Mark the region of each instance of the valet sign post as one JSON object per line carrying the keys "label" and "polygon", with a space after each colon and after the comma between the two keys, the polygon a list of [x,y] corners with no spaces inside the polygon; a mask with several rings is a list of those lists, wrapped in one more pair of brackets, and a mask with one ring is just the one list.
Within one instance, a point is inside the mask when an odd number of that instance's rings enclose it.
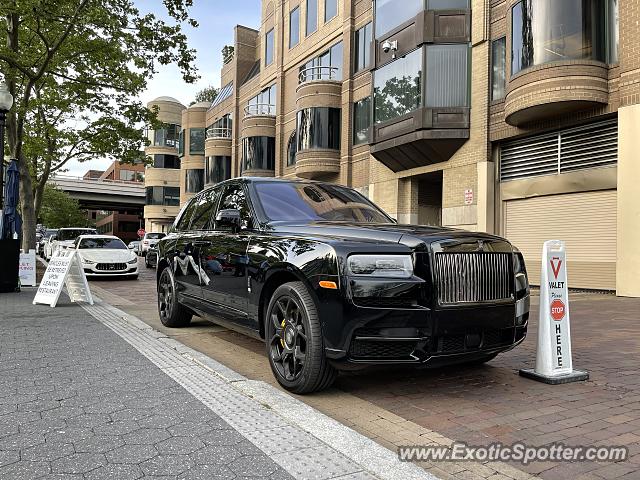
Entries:
{"label": "valet sign post", "polygon": [[564,242],[557,240],[546,241],[543,248],[541,280],[540,287],[540,304],[536,364],[535,369],[526,369],[520,370],[520,375],[550,384],[560,384],[588,380],[588,372],[573,369],[572,356],[569,303],[566,262],[566,251]]}

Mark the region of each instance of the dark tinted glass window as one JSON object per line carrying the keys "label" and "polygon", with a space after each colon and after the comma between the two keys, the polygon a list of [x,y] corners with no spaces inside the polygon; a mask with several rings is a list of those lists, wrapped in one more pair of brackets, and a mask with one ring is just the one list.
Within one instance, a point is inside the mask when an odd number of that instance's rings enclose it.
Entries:
{"label": "dark tinted glass window", "polygon": [[261,137],[251,137],[243,138],[242,142],[243,150],[243,171],[248,170],[275,170],[275,138],[271,137],[259,136]]}
{"label": "dark tinted glass window", "polygon": [[503,99],[505,95],[506,73],[506,38],[503,37],[492,42],[492,100],[498,100]]}
{"label": "dark tinted glass window", "polygon": [[[243,187],[240,185],[236,184],[226,186],[222,193],[217,211],[228,209],[236,209],[240,211],[241,219],[241,226],[247,228],[251,226],[251,215]],[[217,224],[216,229],[220,228]]]}
{"label": "dark tinted glass window", "polygon": [[185,137],[185,131],[183,128],[180,132],[179,137],[179,146],[178,148],[179,152],[179,156],[183,156],[184,155]]}
{"label": "dark tinted glass window", "polygon": [[80,241],[78,247],[80,249],[127,249],[127,246],[120,239],[108,238],[85,238]]}
{"label": "dark tinted glass window", "polygon": [[512,7],[512,75],[528,67],[555,61],[561,61],[575,59],[589,59],[605,62],[607,48],[606,7],[605,0],[524,0]]}
{"label": "dark tinted glass window", "polygon": [[301,8],[297,7],[290,12],[290,19],[289,42],[289,49],[295,46],[299,43],[300,31],[300,9]]}
{"label": "dark tinted glass window", "polygon": [[258,198],[265,213],[271,221],[297,221],[320,220],[369,222],[374,223],[390,223],[391,219],[359,193],[351,189],[337,185],[321,184],[274,182],[257,182],[255,186]]}
{"label": "dark tinted glass window", "polygon": [[188,169],[185,173],[185,191],[188,193],[196,193],[201,191],[204,187],[204,169]]}
{"label": "dark tinted glass window", "polygon": [[333,18],[337,15],[337,11],[338,7],[337,0],[325,0],[325,16],[324,21],[326,22]]}
{"label": "dark tinted glass window", "polygon": [[296,161],[297,145],[296,133],[295,131],[290,135],[287,147],[287,166],[291,166],[295,165]]}
{"label": "dark tinted glass window", "polygon": [[297,114],[297,129],[298,151],[317,148],[338,150],[340,149],[341,109],[324,107],[315,107],[300,110]]}
{"label": "dark tinted glass window", "polygon": [[190,224],[190,230],[206,230],[212,228],[212,215],[216,207],[217,207],[218,195],[219,190],[210,189],[197,197],[195,209]]}
{"label": "dark tinted glass window", "polygon": [[167,206],[180,206],[180,187],[164,187],[163,198],[163,204]]}
{"label": "dark tinted glass window", "polygon": [[205,128],[190,128],[189,131],[189,154],[203,154],[205,146]]}
{"label": "dark tinted glass window", "polygon": [[180,191],[179,187],[161,187],[146,187],[146,205],[178,206],[180,203]]}
{"label": "dark tinted glass window", "polygon": [[185,231],[189,230],[190,224],[194,213],[197,207],[197,198],[193,198],[184,208],[178,218],[177,223],[175,228],[180,231]]}
{"label": "dark tinted glass window", "polygon": [[168,124],[154,131],[154,146],[165,146],[174,148],[178,148],[180,128],[180,126],[175,124]]}
{"label": "dark tinted glass window", "polygon": [[274,30],[272,29],[266,33],[265,38],[265,65],[269,65],[273,63],[274,55]]}
{"label": "dark tinted glass window", "polygon": [[402,24],[414,18],[418,13],[424,9],[424,0],[376,0],[375,3],[376,10],[375,15],[375,20],[376,38],[379,38]]}
{"label": "dark tinted glass window", "polygon": [[163,238],[167,235],[165,233],[157,232],[154,232],[150,233],[146,233],[145,236],[146,239],[158,239],[158,240]]}
{"label": "dark tinted glass window", "polygon": [[206,161],[205,180],[206,184],[214,184],[231,178],[231,156],[209,156]]}
{"label": "dark tinted glass window", "polygon": [[468,76],[468,55],[469,47],[465,43],[455,45],[430,45],[426,47],[427,56],[426,77],[426,107],[462,107],[467,106],[468,102],[469,81]]}
{"label": "dark tinted glass window", "polygon": [[354,115],[353,138],[353,144],[356,145],[370,142],[369,141],[369,128],[371,124],[371,102],[370,97],[367,97],[354,103]]}
{"label": "dark tinted glass window", "polygon": [[79,235],[86,235],[97,234],[97,230],[93,229],[62,229],[58,231],[57,240],[63,241],[67,241],[76,239]]}
{"label": "dark tinted glass window", "polygon": [[178,156],[172,155],[157,154],[153,156],[154,163],[153,164],[154,168],[159,168],[180,169],[180,159]]}
{"label": "dark tinted glass window", "polygon": [[372,24],[369,23],[355,32],[355,43],[354,47],[355,51],[354,68],[355,72],[363,70],[370,66],[371,56],[372,28]]}
{"label": "dark tinted glass window", "polygon": [[376,123],[387,121],[412,112],[420,107],[422,103],[422,50],[419,49],[377,70],[374,74],[374,117]]}
{"label": "dark tinted glass window", "polygon": [[317,0],[306,0],[306,34],[307,36],[316,31],[317,27],[318,7]]}

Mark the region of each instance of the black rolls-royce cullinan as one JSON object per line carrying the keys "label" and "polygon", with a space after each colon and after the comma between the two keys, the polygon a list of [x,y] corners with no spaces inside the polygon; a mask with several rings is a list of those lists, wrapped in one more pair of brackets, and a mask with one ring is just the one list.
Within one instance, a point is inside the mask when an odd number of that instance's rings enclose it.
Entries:
{"label": "black rolls-royce cullinan", "polygon": [[283,387],[297,393],[308,393],[328,387],[340,369],[351,369],[373,364],[419,364],[434,365],[485,362],[521,343],[526,335],[529,312],[529,286],[522,254],[506,240],[492,235],[435,227],[400,225],[356,190],[337,185],[317,182],[255,178],[241,178],[225,181],[198,194],[182,209],[169,235],[159,242],[157,272],[159,313],[164,326],[186,327],[194,314],[264,340],[272,372]]}

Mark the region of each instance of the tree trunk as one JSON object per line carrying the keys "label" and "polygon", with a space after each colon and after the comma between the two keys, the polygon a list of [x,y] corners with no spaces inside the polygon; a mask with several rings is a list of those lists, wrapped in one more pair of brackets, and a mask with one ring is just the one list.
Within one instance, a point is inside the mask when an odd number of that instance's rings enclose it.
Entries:
{"label": "tree trunk", "polygon": [[32,181],[28,166],[22,157],[18,161],[20,177],[20,200],[23,224],[22,229],[22,247],[25,252],[31,249],[35,249],[36,243],[36,219],[32,189]]}

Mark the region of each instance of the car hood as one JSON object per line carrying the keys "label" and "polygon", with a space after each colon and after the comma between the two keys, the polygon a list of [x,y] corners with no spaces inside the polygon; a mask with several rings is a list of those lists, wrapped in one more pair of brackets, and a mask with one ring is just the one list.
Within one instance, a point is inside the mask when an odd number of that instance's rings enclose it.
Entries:
{"label": "car hood", "polygon": [[99,263],[125,263],[138,257],[128,250],[116,249],[82,249],[77,251],[82,258],[89,261]]}
{"label": "car hood", "polygon": [[397,243],[406,245],[413,249],[425,248],[429,244],[451,241],[463,242],[469,240],[482,240],[508,243],[503,238],[480,232],[473,232],[443,227],[437,227],[414,225],[337,222],[320,221],[318,222],[300,223],[286,222],[269,224],[276,233],[321,237],[336,240],[356,240],[360,242],[385,243]]}

